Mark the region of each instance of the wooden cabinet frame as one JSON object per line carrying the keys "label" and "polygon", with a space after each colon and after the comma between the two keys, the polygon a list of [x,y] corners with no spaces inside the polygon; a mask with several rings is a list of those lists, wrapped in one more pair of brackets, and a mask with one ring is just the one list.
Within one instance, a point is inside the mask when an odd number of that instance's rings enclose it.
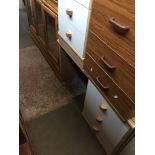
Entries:
{"label": "wooden cabinet frame", "polygon": [[[59,50],[60,48],[58,42],[57,43],[58,37],[58,12],[57,3],[54,2],[49,4],[47,1],[43,0],[26,0],[26,7],[28,19],[29,25],[29,30],[32,38],[49,64],[60,80],[60,54]],[[51,25],[54,27],[56,36],[56,42],[58,47],[57,49],[56,56],[53,56],[53,55],[49,53],[49,47],[48,43],[49,43],[48,33],[46,15],[47,14],[54,19],[54,25]],[[38,18],[36,3],[39,5],[40,5],[41,13],[41,27],[39,27],[39,16]],[[43,30],[41,31],[39,33],[39,30]],[[42,34],[42,38],[41,36],[40,34]],[[35,21],[32,21],[33,20]],[[43,33],[40,33],[41,32]]]}

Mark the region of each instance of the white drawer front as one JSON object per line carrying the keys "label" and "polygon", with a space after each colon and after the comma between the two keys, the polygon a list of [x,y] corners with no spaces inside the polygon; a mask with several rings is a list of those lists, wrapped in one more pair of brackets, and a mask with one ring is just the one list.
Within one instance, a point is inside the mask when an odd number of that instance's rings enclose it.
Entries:
{"label": "white drawer front", "polygon": [[[100,141],[104,148],[107,153],[109,155],[120,141],[121,139],[127,132],[130,128],[127,124],[123,123],[112,109],[109,105],[107,101],[102,96],[98,91],[94,85],[89,81],[88,83],[87,90],[84,107],[83,113],[88,116],[87,117],[87,118],[89,122],[89,118],[92,119],[90,122],[93,122],[93,117],[95,122],[95,118],[97,114],[99,114],[101,115],[103,119],[102,123],[100,123],[96,122],[96,126],[98,127],[100,131],[96,134],[97,137]],[[107,109],[106,111],[101,111],[103,110],[99,109],[99,103],[102,102],[106,105]],[[89,116],[90,115],[92,116]]]}
{"label": "white drawer front", "polygon": [[[64,0],[59,0],[58,3],[58,14],[63,17],[65,21],[66,21],[70,24],[74,25],[81,33],[86,34],[87,30],[87,23],[89,22],[87,22],[89,18],[88,19],[90,11],[78,3],[73,0],[65,0],[65,3]],[[66,14],[66,10],[68,9],[71,9],[73,12],[73,14],[70,18],[70,16]]]}
{"label": "white drawer front", "polygon": [[[82,59],[84,56],[85,40],[85,35],[81,34],[78,30],[67,22],[60,16],[59,17],[59,34],[68,44],[71,48],[77,52],[77,56],[78,54]],[[66,31],[67,33],[68,31],[72,32],[72,36],[70,40],[66,35]]]}
{"label": "white drawer front", "polygon": [[100,131],[98,136],[100,137],[105,149],[108,155],[109,154],[112,152],[112,151],[123,137],[128,131],[130,128],[127,124],[123,123],[112,109],[109,105],[104,98],[102,98],[102,102],[106,105],[107,109],[103,116],[103,122],[99,125]]}
{"label": "white drawer front", "polygon": [[89,9],[91,9],[92,5],[92,1],[94,0],[74,0],[76,1],[84,6]]}
{"label": "white drawer front", "polygon": [[102,99],[101,94],[100,96],[99,92],[94,89],[94,86],[92,87],[93,84],[89,81],[87,87],[87,89],[85,99],[83,112],[85,116],[86,114],[87,118],[87,119],[90,123],[90,121],[92,122],[91,120],[95,121],[95,117],[97,113],[98,114],[99,109],[98,107],[99,103]]}

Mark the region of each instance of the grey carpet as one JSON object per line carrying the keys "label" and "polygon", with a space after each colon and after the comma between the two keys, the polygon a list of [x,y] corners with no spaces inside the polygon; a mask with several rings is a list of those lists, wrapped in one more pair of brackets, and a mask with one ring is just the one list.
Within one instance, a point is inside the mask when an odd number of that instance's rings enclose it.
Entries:
{"label": "grey carpet", "polygon": [[85,90],[85,86],[78,79],[73,79],[70,83],[72,87],[72,89],[68,89],[68,88],[65,82],[61,83],[57,78],[54,73],[41,54],[38,48],[34,46],[30,47],[26,48],[20,49],[20,101],[20,109],[24,118],[25,121],[29,121],[36,118],[65,104],[70,102],[72,98],[83,93]]}
{"label": "grey carpet", "polygon": [[83,119],[79,111],[76,106],[72,103],[71,103],[55,111],[49,113],[41,117],[26,124],[30,138],[34,154],[35,155],[105,155],[105,154],[102,148],[94,136],[90,131],[86,123]]}

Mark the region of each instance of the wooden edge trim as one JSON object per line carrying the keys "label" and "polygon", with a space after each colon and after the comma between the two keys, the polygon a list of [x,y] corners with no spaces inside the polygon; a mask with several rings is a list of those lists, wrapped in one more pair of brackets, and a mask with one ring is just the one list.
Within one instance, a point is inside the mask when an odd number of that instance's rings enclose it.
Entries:
{"label": "wooden edge trim", "polygon": [[42,3],[41,5],[44,10],[49,14],[56,19],[57,19],[57,14],[48,8],[47,6]]}
{"label": "wooden edge trim", "polygon": [[127,122],[133,130],[134,128],[135,130],[135,123],[134,118],[132,118],[127,121]]}
{"label": "wooden edge trim", "polygon": [[52,4],[53,2],[50,4],[46,1],[44,0],[42,1],[45,6],[49,8],[49,9],[57,14],[58,14],[58,5],[56,5],[55,1],[54,3],[55,5]]}
{"label": "wooden edge trim", "polygon": [[130,141],[135,135],[135,130],[131,128],[123,137],[119,143],[117,145],[114,150],[111,154],[112,155],[116,155],[120,153]]}
{"label": "wooden edge trim", "polygon": [[30,140],[27,132],[23,118],[21,113],[19,110],[19,124],[22,131],[25,137],[30,150],[30,155],[33,155],[34,154],[32,148]]}

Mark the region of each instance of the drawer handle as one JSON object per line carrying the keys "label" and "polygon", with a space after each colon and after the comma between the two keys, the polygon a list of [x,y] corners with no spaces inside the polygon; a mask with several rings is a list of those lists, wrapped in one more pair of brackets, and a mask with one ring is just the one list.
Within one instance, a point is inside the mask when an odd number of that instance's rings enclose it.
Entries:
{"label": "drawer handle", "polygon": [[108,90],[110,88],[107,86],[105,86],[101,83],[100,78],[101,77],[96,77],[96,80],[100,85],[103,89],[104,90]]}
{"label": "drawer handle", "polygon": [[98,114],[96,117],[96,121],[100,123],[104,120],[103,119],[102,116]]}
{"label": "drawer handle", "polygon": [[91,128],[94,133],[98,133],[99,131],[99,130],[96,126],[92,126]]}
{"label": "drawer handle", "polygon": [[116,69],[116,66],[111,65],[106,61],[105,57],[101,57],[101,60],[109,70],[113,70],[112,71]]}
{"label": "drawer handle", "polygon": [[73,14],[73,10],[69,8],[66,9],[66,14],[71,17]]}
{"label": "drawer handle", "polygon": [[67,36],[70,40],[72,36],[72,32],[70,31],[69,31],[67,32],[66,33],[66,38]]}
{"label": "drawer handle", "polygon": [[114,17],[113,17],[111,18],[110,18],[109,22],[110,22],[115,30],[121,34],[127,34],[125,33],[129,32],[130,28],[131,27],[122,25],[116,21]]}
{"label": "drawer handle", "polygon": [[107,109],[106,105],[102,102],[100,102],[99,107],[102,111],[107,111]]}

